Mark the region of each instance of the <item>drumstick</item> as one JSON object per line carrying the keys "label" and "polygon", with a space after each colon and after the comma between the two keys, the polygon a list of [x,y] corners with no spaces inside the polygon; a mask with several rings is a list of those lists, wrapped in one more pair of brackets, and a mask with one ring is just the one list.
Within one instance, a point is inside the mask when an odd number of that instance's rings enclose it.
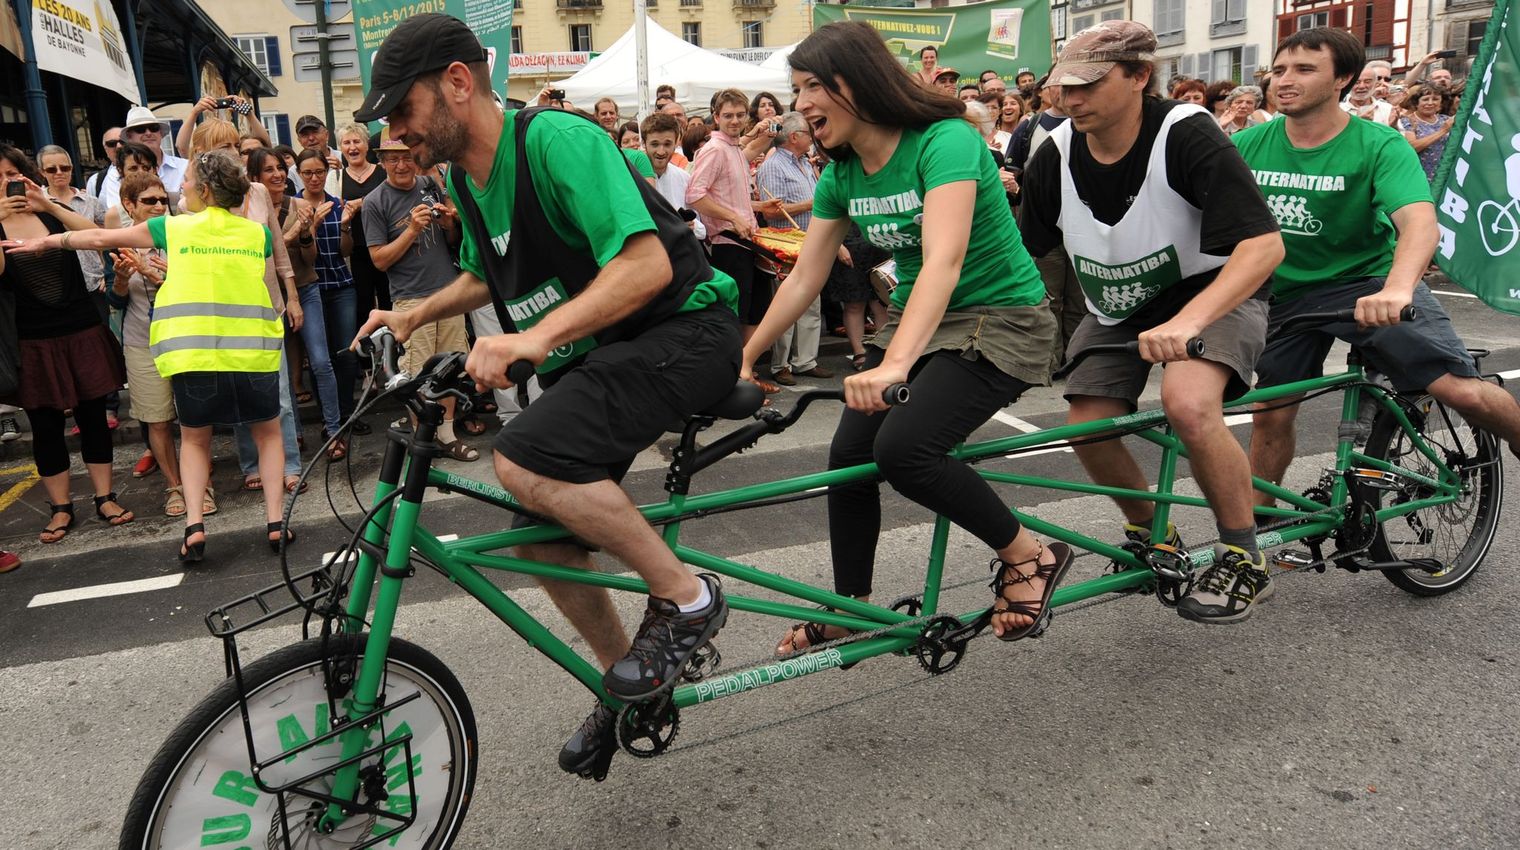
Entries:
{"label": "drumstick", "polygon": [[[788,214],[783,207],[782,213],[790,223],[794,229],[801,230],[801,228],[789,213]],[[770,200],[779,200],[763,186],[759,186],[760,191],[764,193]]]}

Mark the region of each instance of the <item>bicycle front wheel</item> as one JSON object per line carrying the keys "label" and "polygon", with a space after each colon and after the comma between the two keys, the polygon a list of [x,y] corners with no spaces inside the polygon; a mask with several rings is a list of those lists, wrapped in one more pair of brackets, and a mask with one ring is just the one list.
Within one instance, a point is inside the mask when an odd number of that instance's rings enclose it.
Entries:
{"label": "bicycle front wheel", "polygon": [[[1425,443],[1461,478],[1461,493],[1455,501],[1421,509],[1382,522],[1369,552],[1375,561],[1393,561],[1419,558],[1432,560],[1442,566],[1438,572],[1415,569],[1382,571],[1389,581],[1409,593],[1432,597],[1454,591],[1474,575],[1493,543],[1502,506],[1503,480],[1500,445],[1494,436],[1465,421],[1461,414],[1425,394],[1414,399],[1411,420],[1419,425]],[[1437,466],[1421,453],[1391,415],[1384,412],[1375,420],[1367,445],[1368,454],[1435,480],[1441,478]],[[1432,496],[1432,492],[1424,485],[1405,478],[1392,490],[1379,492],[1379,508],[1393,507]]]}
{"label": "bicycle front wheel", "polygon": [[[359,847],[394,829],[399,821],[372,814],[351,816],[326,835],[315,827],[327,805],[311,797],[285,793],[283,815],[279,795],[264,793],[253,780],[235,679],[229,678],[216,687],[171,734],[150,763],[131,800],[119,846],[123,850],[153,850],[214,845],[286,847],[335,849]],[[410,766],[403,746],[390,747],[362,762],[360,775],[367,778],[357,798],[396,816],[415,815],[415,821],[402,833],[384,841],[384,847],[443,849],[453,844],[468,807],[476,773],[476,731],[472,709],[458,681],[441,661],[416,645],[395,639],[390,642],[383,691],[386,704],[396,706],[371,727],[368,749],[410,734]],[[324,666],[355,657],[363,650],[364,635],[341,635],[289,645],[243,668],[249,718],[257,756],[266,761],[331,729]],[[272,787],[324,770],[333,770],[342,747],[337,737],[268,767],[259,778]],[[331,792],[332,773],[323,773],[297,787],[320,793]]]}

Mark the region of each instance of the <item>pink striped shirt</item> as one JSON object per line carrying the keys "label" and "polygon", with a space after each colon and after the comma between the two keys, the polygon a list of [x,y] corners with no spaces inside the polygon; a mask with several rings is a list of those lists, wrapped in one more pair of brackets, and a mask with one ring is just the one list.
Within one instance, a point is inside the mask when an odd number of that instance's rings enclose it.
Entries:
{"label": "pink striped shirt", "polygon": [[[717,202],[739,214],[751,228],[757,225],[751,202],[750,171],[739,142],[721,132],[714,132],[709,141],[697,152],[686,194],[687,205],[691,207],[697,201],[710,196]],[[722,230],[731,228],[731,222],[698,213],[712,244],[734,244],[731,240],[718,235]]]}

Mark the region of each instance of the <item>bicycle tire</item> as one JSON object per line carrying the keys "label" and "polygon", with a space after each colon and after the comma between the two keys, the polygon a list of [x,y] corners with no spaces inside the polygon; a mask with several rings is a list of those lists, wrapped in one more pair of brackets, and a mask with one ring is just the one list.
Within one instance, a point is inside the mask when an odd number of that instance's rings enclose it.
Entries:
{"label": "bicycle tire", "polygon": [[[1412,512],[1380,524],[1368,554],[1376,561],[1384,562],[1416,557],[1434,558],[1447,568],[1435,574],[1419,569],[1385,570],[1381,573],[1398,588],[1418,596],[1437,596],[1454,591],[1467,582],[1478,569],[1496,537],[1503,496],[1502,452],[1496,437],[1470,424],[1457,412],[1425,394],[1412,399],[1420,431],[1427,444],[1464,478],[1463,496],[1459,501]],[[1392,415],[1382,410],[1373,423],[1367,446],[1367,454],[1436,479],[1435,465],[1417,451]],[[1377,491],[1379,509],[1419,498],[1425,488],[1411,481],[1392,491]]]}
{"label": "bicycle tire", "polygon": [[[211,691],[177,726],[152,759],[129,803],[119,848],[135,850],[203,846],[205,842],[283,847],[277,796],[263,793],[248,780],[249,761],[235,679],[228,678]],[[390,798],[382,806],[394,812],[415,804],[417,819],[393,846],[443,850],[455,841],[471,800],[477,767],[475,719],[468,699],[453,673],[431,653],[404,640],[390,640],[384,693],[388,704],[398,705],[382,719],[380,733],[396,737],[403,722],[411,733],[413,775],[398,769],[405,751],[398,745],[363,763],[368,765],[382,759]],[[293,743],[321,735],[327,710],[322,659],[342,659],[363,650],[364,635],[337,635],[325,643],[318,637],[282,648],[242,668],[260,759],[273,758]],[[295,847],[350,848],[385,831],[387,822],[353,818],[328,837],[309,833],[310,819],[299,815],[321,806],[307,798],[288,798],[295,815],[284,820]],[[271,784],[297,778],[337,760],[338,742],[327,742],[266,770],[262,778]],[[414,691],[422,696],[406,704],[396,704]],[[417,802],[408,793],[409,781],[416,781]],[[440,742],[447,747],[447,758],[438,758]]]}

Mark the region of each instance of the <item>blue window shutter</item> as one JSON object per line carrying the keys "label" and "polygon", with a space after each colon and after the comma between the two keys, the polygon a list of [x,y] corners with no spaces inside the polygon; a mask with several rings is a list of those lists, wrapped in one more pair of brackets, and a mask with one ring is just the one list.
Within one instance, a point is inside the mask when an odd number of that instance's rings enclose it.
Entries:
{"label": "blue window shutter", "polygon": [[289,144],[291,139],[288,115],[280,114],[275,117],[275,128],[265,128],[274,130],[273,136],[276,144]]}
{"label": "blue window shutter", "polygon": [[277,36],[268,36],[266,39],[266,52],[268,71],[268,76],[272,78],[280,76],[282,72],[280,55],[279,50],[279,41]]}

